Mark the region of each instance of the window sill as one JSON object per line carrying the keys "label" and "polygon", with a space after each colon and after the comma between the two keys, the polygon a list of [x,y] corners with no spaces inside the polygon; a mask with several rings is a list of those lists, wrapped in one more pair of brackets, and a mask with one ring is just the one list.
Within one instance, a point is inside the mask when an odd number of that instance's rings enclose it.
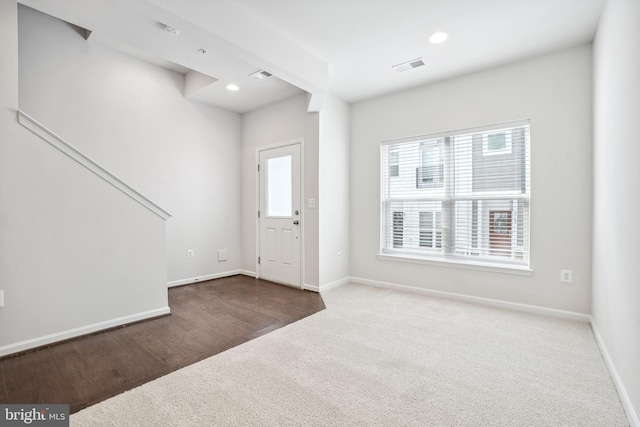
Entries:
{"label": "window sill", "polygon": [[458,260],[436,259],[416,256],[384,254],[378,254],[377,258],[381,260],[403,262],[417,264],[429,265],[441,267],[474,270],[516,275],[529,276],[533,274],[533,270],[527,267],[500,265],[488,263]]}

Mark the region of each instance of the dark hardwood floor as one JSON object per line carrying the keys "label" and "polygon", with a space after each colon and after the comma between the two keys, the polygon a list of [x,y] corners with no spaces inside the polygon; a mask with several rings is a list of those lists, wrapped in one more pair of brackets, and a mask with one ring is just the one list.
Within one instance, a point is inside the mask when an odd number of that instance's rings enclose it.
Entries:
{"label": "dark hardwood floor", "polygon": [[169,289],[171,315],[72,340],[15,356],[9,356],[0,360],[0,403],[68,403],[72,413],[103,400],[277,329],[324,309],[324,304],[319,294],[300,290],[245,276],[235,276]]}

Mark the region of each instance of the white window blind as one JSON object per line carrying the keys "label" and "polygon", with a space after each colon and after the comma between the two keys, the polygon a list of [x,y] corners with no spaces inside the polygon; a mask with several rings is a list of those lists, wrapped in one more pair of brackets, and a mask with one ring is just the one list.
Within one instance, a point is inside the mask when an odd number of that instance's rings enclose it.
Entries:
{"label": "white window blind", "polygon": [[383,254],[394,254],[419,258],[469,261],[525,268],[529,266],[530,128],[528,120],[382,142],[381,148],[381,201],[382,211],[381,250]]}

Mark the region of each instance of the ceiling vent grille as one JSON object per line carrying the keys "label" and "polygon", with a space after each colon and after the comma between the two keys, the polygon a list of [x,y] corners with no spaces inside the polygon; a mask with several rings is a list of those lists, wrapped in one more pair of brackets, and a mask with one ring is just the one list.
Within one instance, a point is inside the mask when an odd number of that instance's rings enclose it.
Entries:
{"label": "ceiling vent grille", "polygon": [[394,69],[398,72],[403,72],[417,68],[426,65],[426,64],[423,59],[424,58],[418,58],[413,60],[393,66]]}
{"label": "ceiling vent grille", "polygon": [[272,76],[272,74],[268,72],[263,70],[259,70],[259,71],[253,73],[249,75],[258,80],[264,80]]}

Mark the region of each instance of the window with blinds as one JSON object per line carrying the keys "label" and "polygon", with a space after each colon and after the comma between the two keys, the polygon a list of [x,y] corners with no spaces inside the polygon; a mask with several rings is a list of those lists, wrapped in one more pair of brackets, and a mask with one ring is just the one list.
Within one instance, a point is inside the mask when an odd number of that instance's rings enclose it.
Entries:
{"label": "window with blinds", "polygon": [[383,142],[381,146],[381,192],[382,216],[381,249],[383,254],[432,259],[442,259],[525,268],[529,267],[530,127],[528,119],[521,121]]}

